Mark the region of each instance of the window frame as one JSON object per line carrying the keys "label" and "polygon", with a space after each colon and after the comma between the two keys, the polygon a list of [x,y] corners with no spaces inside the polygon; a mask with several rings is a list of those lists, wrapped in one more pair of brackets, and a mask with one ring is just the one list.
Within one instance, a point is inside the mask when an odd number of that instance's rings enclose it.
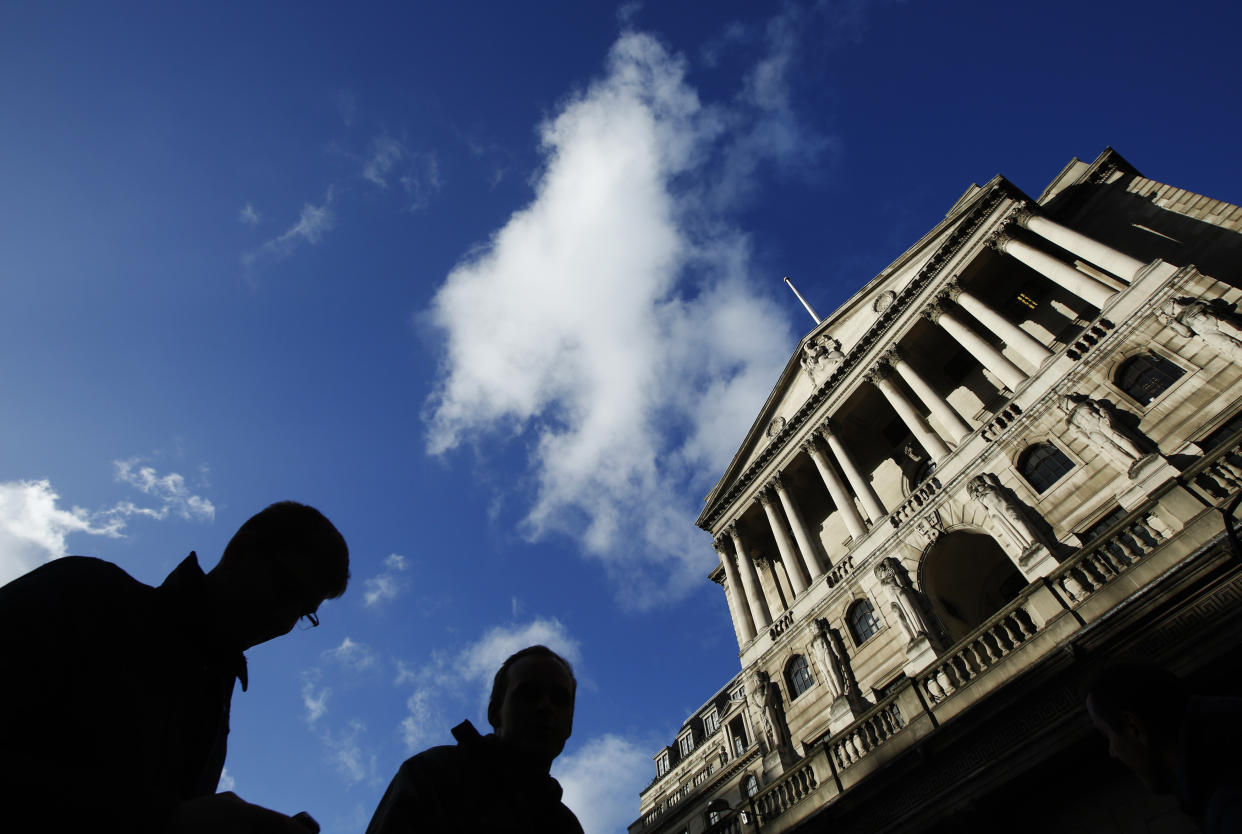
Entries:
{"label": "window frame", "polygon": [[718,710],[714,707],[706,711],[703,715],[704,736],[710,736],[720,729],[720,722]]}
{"label": "window frame", "polygon": [[665,749],[658,754],[656,758],[657,778],[661,778],[669,772],[670,768],[670,758],[669,751]]}
{"label": "window frame", "polygon": [[[1045,496],[1061,483],[1078,468],[1080,462],[1076,460],[1064,449],[1049,437],[1032,442],[1025,446],[1014,461],[1014,468],[1017,473],[1036,496]],[[1049,447],[1056,452],[1069,463],[1069,467],[1056,478],[1048,483],[1042,490],[1028,475],[1026,471],[1026,463],[1039,447]]]}
{"label": "window frame", "polygon": [[[862,646],[882,630],[883,624],[875,608],[868,598],[863,597],[853,602],[847,610],[846,622],[852,638],[857,646]],[[870,632],[860,638],[860,631],[857,626],[857,612],[865,605],[870,617],[870,625],[874,627]]]}
{"label": "window frame", "polygon": [[[785,679],[790,695],[790,701],[794,700],[814,686],[816,681],[810,670],[810,663],[804,655],[794,655],[785,666]],[[798,685],[804,681],[804,685]]]}
{"label": "window frame", "polygon": [[694,736],[692,731],[687,731],[678,737],[678,749],[682,757],[688,756],[695,748]]}
{"label": "window frame", "polygon": [[[1195,367],[1188,368],[1168,356],[1148,346],[1139,351],[1124,357],[1112,370],[1109,376],[1109,384],[1130,402],[1145,411],[1150,409],[1193,374]],[[1172,378],[1164,388],[1144,402],[1122,384],[1121,376],[1126,367],[1151,357],[1158,361],[1181,371],[1180,375]],[[1157,369],[1154,365],[1149,371]]]}

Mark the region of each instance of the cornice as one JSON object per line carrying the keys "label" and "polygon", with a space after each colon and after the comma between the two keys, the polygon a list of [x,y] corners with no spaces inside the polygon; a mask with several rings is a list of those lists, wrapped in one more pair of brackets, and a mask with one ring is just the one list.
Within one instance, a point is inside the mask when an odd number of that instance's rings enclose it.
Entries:
{"label": "cornice", "polygon": [[847,355],[846,359],[801,407],[787,421],[785,426],[760,453],[756,459],[733,483],[727,491],[716,496],[712,506],[701,515],[697,525],[708,532],[736,499],[752,486],[756,479],[795,436],[799,434],[832,393],[852,374],[856,372],[874,347],[928,285],[936,279],[946,264],[961,250],[996,207],[1006,198],[1025,200],[1025,195],[1005,180],[1001,180],[963,218],[916,276],[901,291]]}

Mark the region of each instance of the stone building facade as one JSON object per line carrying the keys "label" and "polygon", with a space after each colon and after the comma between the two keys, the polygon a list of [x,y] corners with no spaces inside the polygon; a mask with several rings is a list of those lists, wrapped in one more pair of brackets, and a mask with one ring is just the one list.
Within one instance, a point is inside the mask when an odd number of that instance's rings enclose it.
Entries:
{"label": "stone building facade", "polygon": [[1034,199],[1001,177],[967,190],[940,223],[803,338],[697,521],[713,538],[720,564],[710,575],[725,595],[739,646],[740,672],[689,718],[671,744],[660,751],[630,834],[766,831],[961,831],[1035,795],[1057,797],[1004,824],[1012,830],[1122,831],[1134,815],[1176,831],[1186,822],[1111,767],[1082,710],[1083,675],[1098,658],[1134,653],[1163,661],[1201,688],[1237,692],[1242,642],[1242,560],[1229,546],[1230,501],[1242,484],[1242,208],[1147,179],[1111,148],[1090,164],[1075,159]]}

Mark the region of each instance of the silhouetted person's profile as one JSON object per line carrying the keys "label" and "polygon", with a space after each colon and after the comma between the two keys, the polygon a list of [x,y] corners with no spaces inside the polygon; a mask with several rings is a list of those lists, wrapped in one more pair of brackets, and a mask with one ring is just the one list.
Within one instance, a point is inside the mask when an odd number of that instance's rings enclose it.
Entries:
{"label": "silhouetted person's profile", "polygon": [[1135,773],[1151,792],[1176,795],[1186,813],[1197,819],[1206,833],[1242,832],[1242,698],[1190,696],[1180,678],[1165,669],[1138,661],[1119,661],[1099,669],[1090,684],[1086,704],[1092,723],[1108,740],[1109,754]]}
{"label": "silhouetted person's profile", "polygon": [[0,807],[6,831],[105,832],[221,831],[305,833],[319,828],[307,814],[290,817],[246,802],[231,793],[215,793],[225,760],[230,704],[235,680],[248,687],[244,650],[289,632],[301,617],[316,626],[318,605],[343,593],[348,581],[348,550],[344,538],[318,510],[295,502],[280,502],[251,517],[232,537],[216,567],[204,574],[193,552],[156,588],[142,584],[112,563],[88,557],[67,557],[50,562],[0,588],[0,648],[7,671],[0,689]]}
{"label": "silhouetted person's profile", "polygon": [[431,748],[403,762],[369,824],[366,834],[407,834],[411,832],[446,832],[504,834],[511,832],[540,832],[544,834],[583,834],[575,815],[561,801],[561,787],[548,773],[571,733],[576,683],[569,663],[545,646],[532,646],[515,653],[504,662],[494,679],[487,717],[495,732],[483,737],[467,720],[452,729],[457,745]]}

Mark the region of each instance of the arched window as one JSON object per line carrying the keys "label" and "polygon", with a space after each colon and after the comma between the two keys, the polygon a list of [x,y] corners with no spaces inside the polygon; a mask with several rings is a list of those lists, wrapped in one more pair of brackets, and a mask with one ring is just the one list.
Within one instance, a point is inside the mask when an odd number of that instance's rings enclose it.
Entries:
{"label": "arched window", "polygon": [[757,778],[752,774],[747,774],[742,783],[742,789],[745,796],[752,797],[758,793],[759,787]]}
{"label": "arched window", "polygon": [[1027,480],[1037,493],[1043,493],[1074,467],[1073,463],[1060,449],[1050,442],[1031,445],[1019,456],[1018,469],[1023,478]]}
{"label": "arched window", "polygon": [[1116,385],[1135,400],[1144,406],[1148,405],[1185,373],[1183,369],[1167,359],[1154,353],[1149,352],[1128,359],[1117,370],[1114,380]]}
{"label": "arched window", "polygon": [[850,609],[847,617],[850,630],[856,645],[860,645],[879,631],[880,623],[871,604],[865,599],[857,602]]}
{"label": "arched window", "polygon": [[808,661],[804,656],[798,655],[793,658],[786,667],[785,675],[789,690],[791,700],[795,699],[810,688],[814,682],[808,666]]}

